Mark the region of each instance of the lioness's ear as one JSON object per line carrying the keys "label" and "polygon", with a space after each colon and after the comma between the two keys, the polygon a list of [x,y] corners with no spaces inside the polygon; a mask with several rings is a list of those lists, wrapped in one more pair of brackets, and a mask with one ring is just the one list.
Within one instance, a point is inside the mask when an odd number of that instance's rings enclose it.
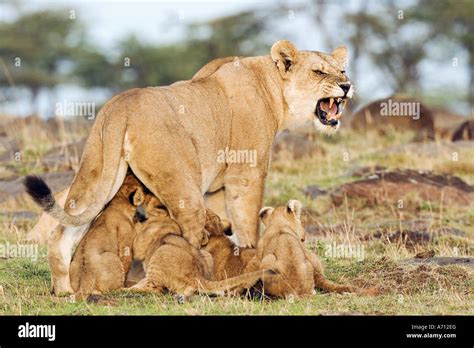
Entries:
{"label": "lioness's ear", "polygon": [[271,49],[271,57],[273,61],[274,61],[282,76],[285,78],[292,67],[296,63],[298,51],[294,45],[290,41],[284,40],[280,40],[273,45]]}
{"label": "lioness's ear", "polygon": [[259,213],[259,216],[262,222],[266,227],[268,222],[268,221],[274,210],[274,208],[270,207],[265,207],[261,209]]}
{"label": "lioness's ear", "polygon": [[138,189],[130,194],[129,199],[131,203],[135,206],[138,206],[144,203],[145,195],[142,189],[140,188],[138,188]]}
{"label": "lioness's ear", "polygon": [[342,46],[337,47],[332,53],[333,58],[343,67],[347,66],[348,62],[348,51],[346,46],[344,45],[340,45]]}
{"label": "lioness's ear", "polygon": [[298,219],[301,219],[302,205],[298,200],[291,200],[288,202],[287,209],[288,213],[294,213]]}

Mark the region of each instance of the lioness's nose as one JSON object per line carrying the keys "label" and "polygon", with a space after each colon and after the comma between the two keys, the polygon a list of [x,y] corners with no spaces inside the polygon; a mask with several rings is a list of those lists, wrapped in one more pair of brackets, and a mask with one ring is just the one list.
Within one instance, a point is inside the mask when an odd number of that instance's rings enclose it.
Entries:
{"label": "lioness's nose", "polygon": [[344,84],[339,84],[339,86],[343,91],[345,95],[349,92],[351,85],[350,83],[342,83]]}

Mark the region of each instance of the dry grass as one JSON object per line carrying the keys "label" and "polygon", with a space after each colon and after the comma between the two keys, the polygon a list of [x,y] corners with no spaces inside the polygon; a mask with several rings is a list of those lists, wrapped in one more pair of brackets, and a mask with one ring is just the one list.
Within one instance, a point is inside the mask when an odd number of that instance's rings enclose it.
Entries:
{"label": "dry grass", "polygon": [[[323,260],[328,278],[340,282],[353,282],[360,286],[376,286],[382,293],[377,296],[361,296],[353,294],[336,295],[319,292],[309,299],[267,300],[226,297],[217,299],[198,295],[189,302],[179,305],[173,296],[137,295],[122,291],[109,293],[99,305],[72,301],[68,298],[56,298],[49,294],[50,277],[44,247],[38,248],[38,259],[0,256],[0,314],[70,314],[74,315],[125,314],[161,314],[165,315],[198,314],[244,314],[263,315],[298,314],[302,315],[358,313],[373,314],[473,314],[474,300],[472,295],[473,279],[472,269],[460,266],[413,265],[400,263],[422,251],[434,250],[437,256],[471,256],[474,249],[474,211],[471,207],[447,206],[439,202],[425,202],[415,195],[407,196],[402,211],[389,202],[370,206],[362,200],[347,197],[342,205],[335,207],[328,195],[312,199],[302,193],[309,184],[326,189],[357,179],[350,172],[356,167],[381,165],[390,168],[431,169],[460,176],[470,184],[474,184],[473,149],[467,148],[459,149],[459,160],[453,162],[446,151],[437,156],[423,156],[413,151],[426,151],[421,144],[407,144],[410,134],[391,133],[382,138],[373,134],[361,135],[343,130],[342,134],[329,138],[315,135],[315,140],[322,150],[318,156],[296,160],[283,156],[273,162],[267,181],[265,205],[283,204],[294,198],[301,200],[307,209],[307,227],[319,230],[318,234],[311,235],[307,243]],[[1,210],[6,213],[0,221],[0,243],[21,243],[26,233],[33,226],[34,220],[11,219],[8,212],[28,211],[40,212],[29,200],[21,197],[0,204]],[[32,133],[20,135],[34,140],[28,144],[27,162],[16,163],[15,171],[20,174],[41,169],[41,159],[47,149],[81,137],[77,134],[70,134],[66,131],[54,142]],[[413,220],[427,221],[427,232],[435,237],[426,243],[411,245],[403,238],[392,240],[386,237],[374,237],[380,226],[389,223],[386,234],[407,230],[406,223]],[[341,257],[327,252],[333,244],[355,250],[363,250],[363,257]],[[464,235],[434,235],[441,228],[455,228],[463,231]],[[68,154],[73,166],[78,164],[77,154]]]}

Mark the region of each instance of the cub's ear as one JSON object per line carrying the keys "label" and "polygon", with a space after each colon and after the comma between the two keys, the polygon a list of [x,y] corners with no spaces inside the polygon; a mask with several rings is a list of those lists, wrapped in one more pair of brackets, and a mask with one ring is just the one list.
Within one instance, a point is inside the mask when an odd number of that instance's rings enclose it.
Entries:
{"label": "cub's ear", "polygon": [[271,58],[275,63],[281,74],[283,78],[286,78],[291,69],[297,60],[298,52],[297,48],[290,41],[284,40],[280,40],[273,45],[271,49]]}
{"label": "cub's ear", "polygon": [[205,230],[211,235],[219,236],[224,234],[224,227],[220,217],[211,210],[206,208],[206,213]]}
{"label": "cub's ear", "polygon": [[337,47],[332,53],[333,58],[343,67],[346,67],[348,63],[348,59],[349,60],[347,47],[344,45],[340,45],[342,46]]}
{"label": "cub's ear", "polygon": [[139,187],[136,191],[132,192],[129,196],[129,200],[132,205],[137,206],[142,205],[145,199],[145,195],[143,190],[140,188]]}
{"label": "cub's ear", "polygon": [[302,203],[297,200],[291,200],[288,202],[287,209],[288,213],[294,213],[298,219],[301,219],[302,205]]}
{"label": "cub's ear", "polygon": [[269,219],[272,214],[274,210],[274,208],[270,207],[265,207],[261,209],[259,213],[259,216],[262,222],[265,226],[267,226]]}

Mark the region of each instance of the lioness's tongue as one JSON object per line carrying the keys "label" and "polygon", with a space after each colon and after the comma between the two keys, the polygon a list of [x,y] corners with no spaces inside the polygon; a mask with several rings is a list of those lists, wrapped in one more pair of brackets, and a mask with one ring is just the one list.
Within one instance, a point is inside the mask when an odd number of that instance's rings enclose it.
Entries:
{"label": "lioness's tongue", "polygon": [[321,102],[320,105],[321,109],[326,112],[335,115],[337,112],[337,107],[336,103],[333,103],[331,107],[329,107],[329,102]]}

